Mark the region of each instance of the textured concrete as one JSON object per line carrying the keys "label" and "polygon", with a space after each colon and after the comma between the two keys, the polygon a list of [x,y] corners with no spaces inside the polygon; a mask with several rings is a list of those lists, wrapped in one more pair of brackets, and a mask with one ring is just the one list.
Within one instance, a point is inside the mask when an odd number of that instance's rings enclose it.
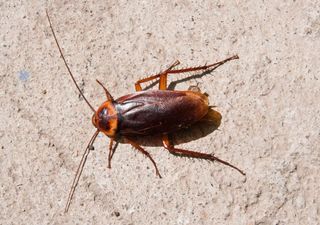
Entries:
{"label": "textured concrete", "polygon": [[[1,1],[0,88],[0,224],[249,224],[319,224],[320,196],[320,148],[320,74],[320,1],[184,1],[84,1],[76,3],[65,1],[40,2],[32,1]],[[115,98],[134,91],[134,80],[159,72],[176,59],[180,59],[182,67],[195,66],[217,61],[236,53],[240,56],[239,60],[233,61],[198,79],[191,79],[177,85],[176,89],[183,90],[196,84],[209,95],[210,101],[223,116],[219,129],[202,138],[178,145],[178,147],[212,153],[231,162],[247,172],[246,178],[230,168],[220,164],[173,156],[161,147],[154,146],[146,147],[157,163],[163,179],[157,178],[150,161],[126,144],[119,145],[112,162],[112,170],[107,169],[108,138],[100,135],[95,144],[95,151],[91,151],[68,215],[63,212],[70,186],[84,148],[94,131],[91,121],[92,113],[73,85],[56,47],[45,14],[46,7],[49,11],[59,40],[71,69],[85,94],[96,108],[105,100],[103,91],[94,80],[99,79],[107,86]],[[172,81],[186,77],[181,75],[169,78]]]}

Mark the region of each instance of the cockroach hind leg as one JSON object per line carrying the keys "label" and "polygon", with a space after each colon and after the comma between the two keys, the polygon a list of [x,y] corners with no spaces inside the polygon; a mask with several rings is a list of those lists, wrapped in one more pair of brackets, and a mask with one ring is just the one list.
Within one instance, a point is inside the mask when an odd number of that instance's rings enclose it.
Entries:
{"label": "cockroach hind leg", "polygon": [[[146,78],[139,79],[135,84],[135,87],[136,91],[141,91],[143,90],[141,86],[141,84],[146,82],[151,81],[155,79],[161,78],[162,75],[162,79],[159,81],[160,83],[160,89],[165,90],[167,85],[167,75],[169,71],[170,71],[176,66],[180,64],[180,62],[179,60],[175,60],[173,64],[172,64],[165,70],[158,74],[146,77]],[[161,80],[162,80],[162,84],[161,85]]]}
{"label": "cockroach hind leg", "polygon": [[246,174],[241,170],[235,166],[231,164],[226,161],[222,160],[221,159],[216,157],[212,154],[202,153],[194,151],[187,150],[175,148],[170,142],[168,136],[169,135],[163,135],[162,141],[165,148],[169,150],[169,152],[175,155],[182,156],[184,156],[194,158],[204,159],[212,161],[217,161],[230,167],[236,170],[245,176]]}
{"label": "cockroach hind leg", "polygon": [[235,59],[239,59],[240,58],[236,55],[233,56],[218,62],[211,64],[205,64],[204,66],[192,67],[182,69],[172,70],[168,71],[168,74],[187,73],[188,72],[200,71],[213,70],[217,68],[227,62]]}

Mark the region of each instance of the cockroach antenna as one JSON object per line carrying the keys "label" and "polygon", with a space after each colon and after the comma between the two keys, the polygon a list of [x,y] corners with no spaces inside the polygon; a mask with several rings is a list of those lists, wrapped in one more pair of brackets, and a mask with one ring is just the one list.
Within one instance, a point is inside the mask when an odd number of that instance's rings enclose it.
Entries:
{"label": "cockroach antenna", "polygon": [[70,69],[62,52],[62,50],[59,44],[55,33],[53,28],[47,9],[46,11],[47,19],[48,19],[52,33],[54,37],[56,44],[59,50],[60,54],[69,73],[74,83],[81,95],[84,99],[93,112],[95,112],[95,110],[91,104],[89,102],[82,92],[80,88],[75,80],[75,79]]}
{"label": "cockroach antenna", "polygon": [[86,161],[90,151],[90,149],[96,138],[99,133],[99,130],[97,130],[92,137],[89,142],[82,157],[79,165],[75,176],[71,187],[66,205],[65,209],[65,213],[68,212],[76,187],[78,184],[80,178]]}
{"label": "cockroach antenna", "polygon": [[[83,154],[79,165],[75,176],[71,187],[66,205],[65,210],[65,212],[67,212],[70,206],[72,198],[74,194],[75,190],[80,178],[85,164],[90,151],[95,140],[100,131],[98,128],[90,140]],[[84,99],[93,112],[95,113],[95,110],[83,94],[75,80],[75,79],[67,63],[62,52],[62,50],[59,44],[53,28],[52,24],[48,13],[46,9],[46,13],[50,26],[51,30],[60,53],[66,67],[73,81],[81,95]]]}

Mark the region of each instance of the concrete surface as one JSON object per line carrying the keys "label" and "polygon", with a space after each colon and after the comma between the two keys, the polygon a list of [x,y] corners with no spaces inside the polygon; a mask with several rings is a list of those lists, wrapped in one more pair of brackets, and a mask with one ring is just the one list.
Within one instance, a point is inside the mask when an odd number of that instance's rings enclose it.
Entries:
{"label": "concrete surface", "polygon": [[[113,1],[47,1],[1,1],[0,6],[1,11],[0,98],[1,109],[0,132],[0,195],[0,224],[319,224],[320,196],[320,156],[319,152],[320,140],[320,83],[319,79],[320,41],[320,1],[184,1]],[[94,79],[100,79],[116,98],[134,91],[134,80],[159,72],[176,59],[181,61],[182,67],[195,66],[217,61],[236,53],[241,59],[229,63],[203,77],[178,84],[175,88],[182,90],[196,84],[208,94],[211,102],[223,116],[220,129],[203,138],[179,145],[179,147],[211,153],[231,162],[247,172],[246,179],[235,171],[221,164],[173,156],[161,147],[146,147],[157,163],[163,179],[156,178],[151,162],[127,145],[120,145],[113,159],[112,170],[107,169],[108,138],[100,135],[95,144],[95,150],[90,154],[68,215],[63,212],[70,186],[84,148],[94,131],[91,121],[91,112],[73,85],[56,47],[44,12],[48,9],[66,58],[78,82],[91,103],[96,107],[105,100],[104,93]],[[171,81],[186,77],[182,76],[171,77]]]}

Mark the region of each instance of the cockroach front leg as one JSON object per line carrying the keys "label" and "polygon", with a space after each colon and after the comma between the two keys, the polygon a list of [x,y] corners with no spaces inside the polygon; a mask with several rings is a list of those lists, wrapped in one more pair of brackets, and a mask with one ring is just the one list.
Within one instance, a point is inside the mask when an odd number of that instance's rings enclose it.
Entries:
{"label": "cockroach front leg", "polygon": [[168,148],[169,152],[175,155],[196,158],[204,159],[212,161],[217,161],[221,163],[231,167],[235,169],[243,175],[245,175],[245,173],[241,170],[235,166],[227,162],[216,157],[212,154],[209,154],[203,153],[187,150],[180,149],[176,148],[171,144],[169,140],[168,135],[163,135],[162,142],[163,140],[163,145],[167,150]]}
{"label": "cockroach front leg", "polygon": [[109,147],[108,163],[108,168],[112,169],[111,168],[111,160],[113,156],[114,153],[113,144],[114,139],[111,138],[110,140]]}
{"label": "cockroach front leg", "polygon": [[160,177],[161,178],[162,178],[160,174],[156,164],[155,162],[149,153],[142,148],[139,144],[131,140],[126,137],[123,139],[128,143],[130,144],[136,149],[142,153],[149,158],[152,162],[154,166],[156,171],[156,175]]}

